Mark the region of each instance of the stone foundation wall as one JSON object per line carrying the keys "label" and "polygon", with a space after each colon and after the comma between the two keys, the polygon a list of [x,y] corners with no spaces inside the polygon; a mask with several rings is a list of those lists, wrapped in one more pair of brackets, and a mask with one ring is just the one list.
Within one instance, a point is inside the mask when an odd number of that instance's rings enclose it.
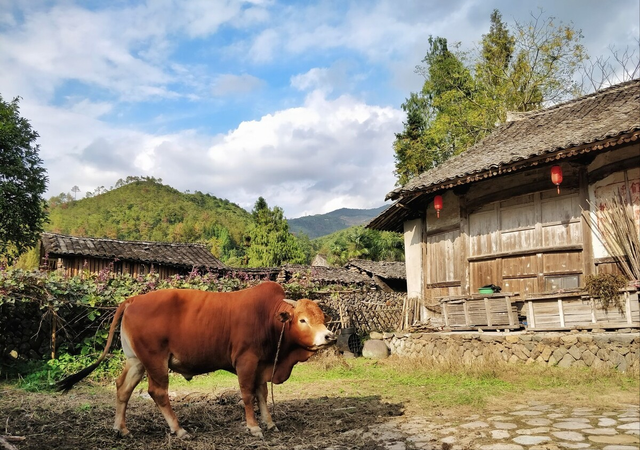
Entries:
{"label": "stone foundation wall", "polygon": [[412,334],[386,333],[382,336],[392,355],[427,358],[440,362],[459,362],[466,364],[497,360],[512,363],[556,365],[562,367],[571,367],[613,368],[623,371],[631,370],[636,372],[640,371],[640,333],[636,330],[625,333],[590,333],[586,332],[552,333],[479,333],[475,332],[463,333],[418,333]]}

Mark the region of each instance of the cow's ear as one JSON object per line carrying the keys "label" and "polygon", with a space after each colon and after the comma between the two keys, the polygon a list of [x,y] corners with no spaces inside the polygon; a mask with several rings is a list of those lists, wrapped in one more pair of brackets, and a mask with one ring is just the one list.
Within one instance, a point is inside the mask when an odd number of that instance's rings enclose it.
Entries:
{"label": "cow's ear", "polygon": [[283,323],[285,323],[291,320],[291,315],[289,312],[283,311],[279,313],[279,320]]}

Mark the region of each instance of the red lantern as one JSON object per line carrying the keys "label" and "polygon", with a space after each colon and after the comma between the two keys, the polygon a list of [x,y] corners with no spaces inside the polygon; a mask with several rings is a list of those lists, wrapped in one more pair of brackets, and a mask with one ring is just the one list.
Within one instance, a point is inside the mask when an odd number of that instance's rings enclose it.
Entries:
{"label": "red lantern", "polygon": [[554,165],[551,169],[551,179],[553,183],[557,186],[557,191],[559,195],[560,192],[560,184],[561,184],[563,180],[563,176],[562,169],[559,165]]}
{"label": "red lantern", "polygon": [[436,195],[434,198],[434,207],[436,211],[437,215],[438,219],[439,218],[439,214],[443,207],[443,199],[441,195]]}

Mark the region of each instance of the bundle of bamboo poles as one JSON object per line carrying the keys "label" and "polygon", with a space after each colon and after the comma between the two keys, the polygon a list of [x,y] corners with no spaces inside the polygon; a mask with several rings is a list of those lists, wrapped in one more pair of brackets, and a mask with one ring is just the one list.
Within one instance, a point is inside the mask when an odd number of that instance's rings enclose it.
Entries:
{"label": "bundle of bamboo poles", "polygon": [[416,322],[420,321],[421,317],[421,309],[422,303],[420,299],[416,297],[412,298],[407,296],[403,304],[402,317],[401,329],[403,330],[407,329],[411,326]]}
{"label": "bundle of bamboo poles", "polygon": [[588,222],[609,254],[614,259],[625,275],[631,280],[640,280],[640,238],[638,226],[635,222],[633,207],[629,199],[625,199],[619,193],[603,201],[603,208],[599,208],[590,202],[589,203],[596,214],[587,214]]}

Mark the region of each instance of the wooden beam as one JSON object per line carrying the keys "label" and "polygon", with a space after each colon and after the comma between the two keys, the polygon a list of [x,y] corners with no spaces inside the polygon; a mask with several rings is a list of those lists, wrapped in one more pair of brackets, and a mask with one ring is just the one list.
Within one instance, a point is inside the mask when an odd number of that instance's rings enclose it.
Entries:
{"label": "wooden beam", "polygon": [[467,258],[469,262],[477,262],[500,258],[514,257],[532,255],[543,253],[545,254],[552,253],[574,252],[583,251],[583,244],[574,244],[572,245],[563,245],[551,247],[541,247],[529,249],[506,252],[474,256]]}
{"label": "wooden beam", "polygon": [[590,206],[588,202],[589,196],[588,190],[589,186],[588,176],[586,168],[581,168],[579,172],[579,180],[580,184],[579,191],[579,196],[580,206],[584,212],[581,215],[581,229],[583,249],[583,272],[584,276],[590,275],[595,273],[595,265],[593,248],[592,231],[587,217],[585,217],[585,212],[590,215]]}

